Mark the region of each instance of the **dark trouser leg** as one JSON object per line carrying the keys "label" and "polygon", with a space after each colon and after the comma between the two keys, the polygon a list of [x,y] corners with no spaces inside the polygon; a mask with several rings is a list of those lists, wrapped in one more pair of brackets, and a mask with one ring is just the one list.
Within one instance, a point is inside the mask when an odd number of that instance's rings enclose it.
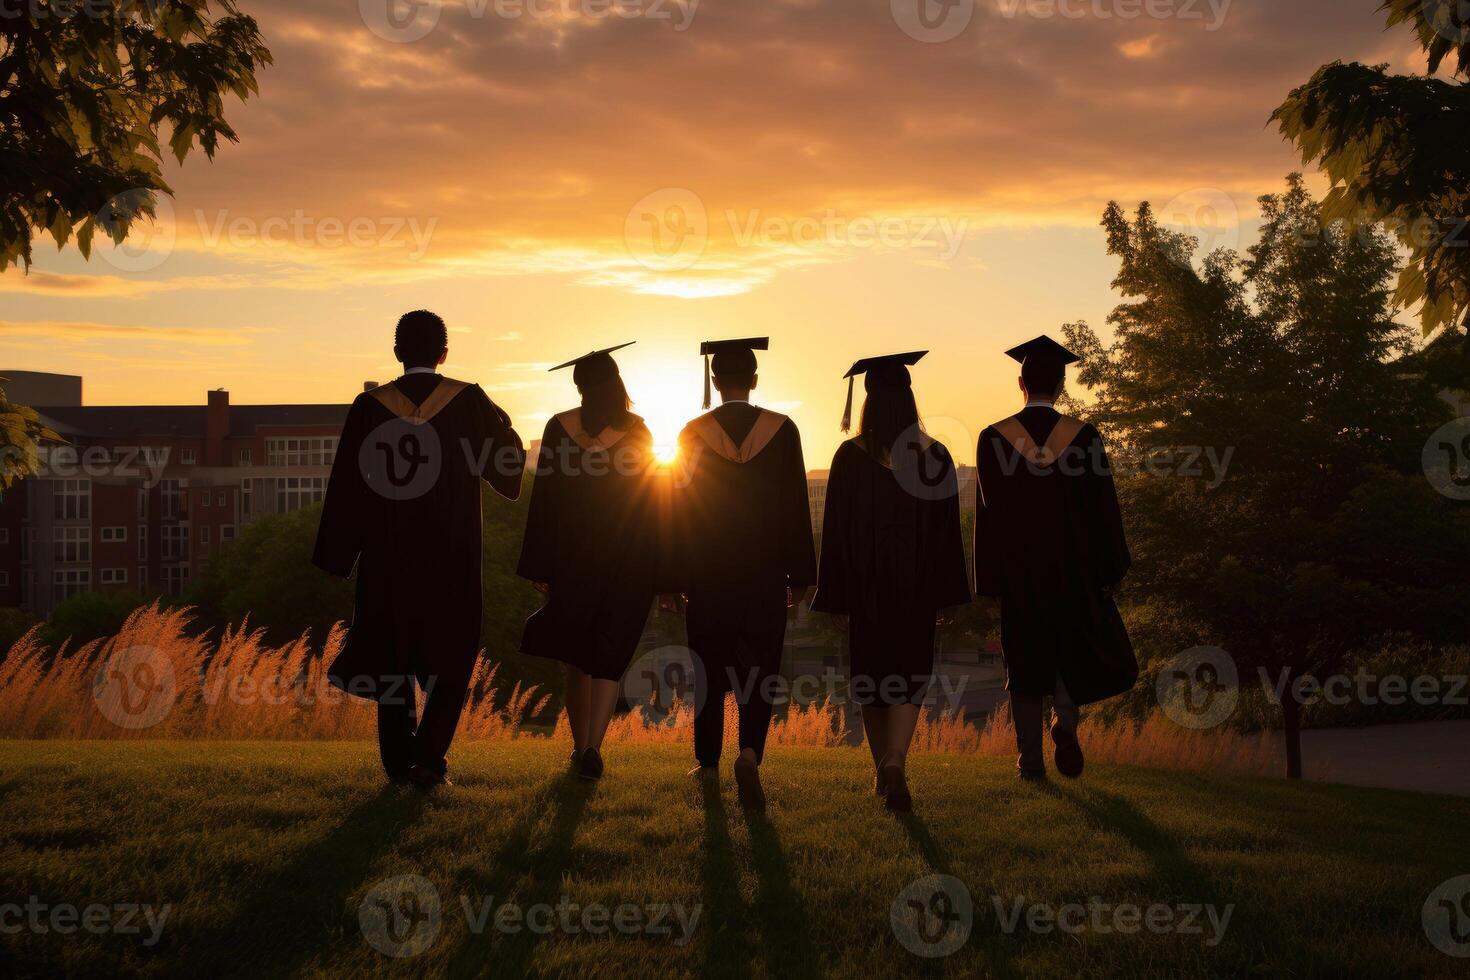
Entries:
{"label": "dark trouser leg", "polygon": [[784,641],[786,611],[784,601],[778,610],[772,610],[771,620],[765,629],[741,639],[750,655],[747,659],[760,665],[743,670],[738,679],[737,696],[740,700],[739,711],[739,746],[742,751],[749,749],[753,751],[758,764],[762,759],[774,706],[773,699],[776,689],[775,678],[779,677]]}
{"label": "dark trouser leg", "polygon": [[767,680],[782,671],[758,669],[753,671],[754,683],[739,706],[739,747],[743,753],[748,748],[756,754],[757,764],[766,754],[766,733],[770,731],[770,714],[775,707],[770,696],[770,686]]}
{"label": "dark trouser leg", "polygon": [[426,769],[443,774],[447,769],[446,755],[459,721],[475,664],[474,656],[467,656],[447,670],[425,679],[426,699],[422,719],[416,732],[413,761]]}
{"label": "dark trouser leg", "polygon": [[405,778],[412,762],[417,718],[413,681],[406,680],[387,693],[377,704],[378,740],[383,768],[388,777],[398,779]]}
{"label": "dark trouser leg", "polygon": [[1043,698],[1016,693],[1012,691],[1010,697],[1010,704],[1019,755],[1017,767],[1024,771],[1038,772],[1045,769],[1043,746]]}
{"label": "dark trouser leg", "polygon": [[1060,676],[1057,680],[1056,688],[1053,700],[1054,719],[1054,727],[1062,733],[1075,736],[1080,717],[1080,709],[1072,701]]}
{"label": "dark trouser leg", "polygon": [[716,767],[720,760],[724,735],[724,716],[726,695],[729,690],[728,674],[724,666],[712,664],[702,658],[696,661],[696,670],[700,673],[695,682],[704,689],[704,702],[695,715],[694,726],[695,756],[699,764],[706,767]]}

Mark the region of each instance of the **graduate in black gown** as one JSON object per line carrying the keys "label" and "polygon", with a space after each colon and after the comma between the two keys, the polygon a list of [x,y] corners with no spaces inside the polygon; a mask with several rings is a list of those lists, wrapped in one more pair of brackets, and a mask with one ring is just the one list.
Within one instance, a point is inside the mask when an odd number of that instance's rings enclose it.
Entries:
{"label": "graduate in black gown", "polygon": [[1018,771],[1025,779],[1045,776],[1043,745],[1044,699],[1051,697],[1055,717],[1051,726],[1057,771],[1068,778],[1081,775],[1084,759],[1077,737],[1078,707],[1124,693],[1134,685],[1139,671],[1132,647],[1111,594],[1131,564],[1116,491],[1101,435],[1092,425],[1060,414],[1053,405],[1063,386],[1066,366],[1079,358],[1045,335],[1006,352],[1022,364],[1020,385],[1026,406],[1015,415],[984,429],[977,446],[978,492],[974,553],[976,593],[1001,598],[1003,652],[1019,753]]}
{"label": "graduate in black gown", "polygon": [[[313,563],[333,575],[357,577],[354,617],[339,655],[328,669],[329,680],[349,693],[377,701],[380,751],[387,776],[427,789],[447,783],[445,757],[461,714],[479,649],[481,621],[481,480],[509,500],[519,496],[525,458],[521,443],[508,418],[478,386],[442,377],[435,370],[448,357],[445,322],[433,313],[415,310],[398,320],[394,352],[406,370],[401,378],[358,395],[348,413],[333,463],[313,556]],[[415,684],[426,694],[422,719],[416,715]]]}
{"label": "graduate in black gown", "polygon": [[703,703],[695,718],[696,776],[716,774],[724,736],[725,694],[734,692],[739,708],[739,756],[733,768],[743,806],[759,809],[765,803],[759,772],[772,711],[773,680],[779,676],[788,607],[802,600],[816,573],[805,469],[799,433],[790,418],[749,403],[758,379],[755,351],[769,348],[766,337],[704,344],[700,349],[706,359],[706,408],[709,403],[710,370],[723,404],[689,423],[681,434],[673,491],[674,550],[673,589],[686,594],[689,643],[697,662]]}
{"label": "graduate in black gown", "polygon": [[866,394],[857,435],[839,446],[831,466],[823,518],[818,583],[811,609],[837,615],[848,625],[851,700],[860,706],[865,735],[875,764],[875,789],[891,810],[906,812],[912,805],[905,774],[906,757],[933,672],[936,626],[943,609],[968,603],[971,598],[960,523],[958,480],[947,447],[923,433],[908,371],[927,351],[859,360],[848,373],[849,395],[842,428],[849,429],[853,377],[864,374]]}
{"label": "graduate in black gown", "polygon": [[547,424],[541,443],[518,572],[547,595],[547,603],[526,622],[521,648],[524,653],[562,661],[566,670],[565,704],[574,744],[570,768],[580,779],[600,779],[604,766],[600,748],[620,693],[620,681],[635,652],[655,596],[659,557],[653,439],[643,420],[629,410],[631,402],[611,353],[626,344],[572,360],[551,370],[573,367],[573,380],[581,396],[581,406],[554,416]]}

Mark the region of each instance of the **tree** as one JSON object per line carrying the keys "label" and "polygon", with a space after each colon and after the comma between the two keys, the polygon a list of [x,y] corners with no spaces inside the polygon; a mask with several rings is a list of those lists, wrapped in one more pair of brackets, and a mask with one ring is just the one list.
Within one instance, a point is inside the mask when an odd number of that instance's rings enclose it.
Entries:
{"label": "tree", "polygon": [[0,388],[0,495],[18,480],[37,474],[40,470],[39,445],[45,441],[62,442],[59,435],[42,424],[38,414],[29,407],[11,403],[6,397],[4,390]]}
{"label": "tree", "polygon": [[[1262,197],[1263,229],[1246,259],[1221,249],[1194,266],[1195,239],[1159,227],[1146,203],[1132,222],[1112,203],[1104,216],[1110,252],[1121,260],[1115,285],[1129,300],[1110,315],[1116,341],[1106,349],[1085,323],[1063,327],[1070,346],[1084,356],[1079,380],[1098,396],[1087,413],[1111,435],[1135,561],[1125,597],[1158,608],[1175,607],[1199,627],[1202,640],[1228,649],[1245,680],[1263,674],[1282,689],[1333,673],[1365,638],[1397,629],[1450,638],[1465,631],[1466,615],[1448,596],[1470,584],[1462,562],[1442,560],[1447,548],[1470,548],[1470,521],[1445,498],[1411,491],[1425,434],[1449,418],[1449,409],[1419,367],[1412,333],[1392,319],[1389,299],[1395,268],[1393,240],[1369,225],[1319,223],[1319,208],[1293,174],[1284,194]],[[1387,560],[1367,544],[1392,538],[1394,521],[1432,530],[1441,543],[1424,554],[1441,580],[1430,582],[1416,561]],[[1281,698],[1288,776],[1300,777],[1301,700]],[[1185,460],[1202,449],[1229,464],[1218,485],[1157,462]]]}
{"label": "tree", "polygon": [[272,60],[253,19],[238,13],[231,0],[64,0],[47,4],[8,5],[0,16],[0,195],[0,271],[15,263],[30,268],[33,229],[49,232],[59,248],[73,237],[85,258],[99,229],[115,242],[123,242],[134,219],[155,216],[156,192],[173,193],[161,175],[160,128],[167,123],[169,149],[180,163],[196,145],[212,158],[221,138],[236,142],[236,134],[223,117],[223,99],[230,92],[242,100],[257,92],[256,70]]}
{"label": "tree", "polygon": [[45,641],[54,651],[70,639],[72,648],[93,640],[118,634],[130,613],[149,602],[142,594],[128,591],[111,593],[87,591],[77,593],[60,602],[52,611],[42,632]]}
{"label": "tree", "polygon": [[[1317,162],[1333,183],[1321,209],[1324,224],[1343,219],[1386,224],[1409,253],[1409,261],[1400,274],[1394,301],[1404,309],[1421,302],[1421,322],[1425,335],[1465,317],[1465,352],[1470,358],[1470,85],[1424,76],[1389,76],[1386,67],[1336,62],[1321,67],[1309,82],[1294,90],[1270,118],[1301,152],[1305,162]],[[1429,75],[1433,76],[1448,57],[1459,75],[1470,69],[1470,6],[1460,0],[1383,0],[1389,26],[1410,24],[1427,55]]]}
{"label": "tree", "polygon": [[223,547],[192,586],[185,599],[198,608],[200,624],[209,627],[243,623],[248,616],[251,625],[265,627],[269,642],[284,643],[309,630],[314,640],[322,642],[335,622],[351,620],[353,585],[319,570],[310,561],[322,509],[318,506],[269,516],[252,523],[235,541]]}

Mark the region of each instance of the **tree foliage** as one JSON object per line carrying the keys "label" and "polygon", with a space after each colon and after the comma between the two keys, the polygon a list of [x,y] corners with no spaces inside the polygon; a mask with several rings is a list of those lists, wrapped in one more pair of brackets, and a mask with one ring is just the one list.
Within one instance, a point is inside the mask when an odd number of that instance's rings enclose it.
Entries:
{"label": "tree foliage", "polygon": [[[1135,560],[1124,600],[1178,611],[1198,628],[1191,641],[1225,647],[1247,681],[1329,675],[1373,636],[1399,630],[1445,643],[1463,637],[1470,623],[1456,594],[1470,586],[1461,556],[1470,548],[1470,514],[1434,492],[1419,470],[1423,439],[1452,414],[1423,368],[1412,332],[1390,316],[1395,242],[1373,226],[1319,223],[1319,208],[1294,174],[1284,193],[1263,197],[1261,240],[1243,257],[1222,249],[1195,263],[1196,240],[1160,227],[1146,203],[1132,221],[1113,203],[1104,216],[1110,252],[1121,260],[1115,286],[1127,299],[1110,317],[1116,340],[1106,348],[1085,323],[1065,326],[1068,346],[1084,356],[1079,378],[1097,397],[1086,413],[1110,434]],[[1189,458],[1208,459],[1229,460],[1222,481],[1184,469]],[[1286,704],[1289,739],[1299,722]]]}
{"label": "tree foliage", "polygon": [[[1470,85],[1430,77],[1389,75],[1386,67],[1336,62],[1321,67],[1306,84],[1294,90],[1270,118],[1300,151],[1304,161],[1318,164],[1333,183],[1322,207],[1324,223],[1340,220],[1386,224],[1411,257],[1400,275],[1394,301],[1404,309],[1420,303],[1424,333],[1455,324],[1462,315],[1470,326]],[[1462,74],[1470,64],[1470,5],[1460,0],[1385,0],[1389,25],[1410,24],[1427,54],[1431,76],[1449,58]]]}
{"label": "tree foliage", "polygon": [[0,494],[19,480],[37,474],[40,468],[39,445],[45,441],[60,442],[60,436],[41,423],[39,415],[31,408],[12,403],[7,399],[4,390],[0,388]]}
{"label": "tree foliage", "polygon": [[256,70],[272,61],[254,20],[238,12],[233,0],[67,0],[7,6],[0,20],[0,256],[0,272],[12,264],[31,265],[33,231],[48,232],[60,248],[73,238],[86,257],[98,231],[121,243],[135,219],[154,216],[158,192],[173,193],[162,175],[161,133],[166,126],[168,150],[180,163],[196,145],[212,158],[221,139],[238,139],[222,113],[227,94],[243,99],[257,92]]}

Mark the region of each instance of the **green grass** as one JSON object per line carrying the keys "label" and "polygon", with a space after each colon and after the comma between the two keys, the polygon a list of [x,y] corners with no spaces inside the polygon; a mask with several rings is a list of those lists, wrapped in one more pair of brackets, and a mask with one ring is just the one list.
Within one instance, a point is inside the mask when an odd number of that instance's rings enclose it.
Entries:
{"label": "green grass", "polygon": [[[772,804],[766,818],[745,818],[728,783],[712,794],[684,776],[690,751],[657,746],[613,747],[605,780],[591,787],[562,778],[560,750],[542,740],[457,746],[452,762],[459,786],[432,799],[383,785],[370,744],[0,742],[0,902],[169,904],[172,909],[155,946],[139,935],[0,933],[0,975],[341,975],[808,976],[964,975],[1102,977],[1406,977],[1463,975],[1464,963],[1435,951],[1420,926],[1424,899],[1441,881],[1470,871],[1470,800],[1343,787],[1204,776],[1126,767],[1096,767],[1079,784],[1018,784],[1004,759],[922,756],[910,763],[917,813],[897,820],[871,798],[863,750],[772,749],[764,769]],[[501,904],[676,903],[701,915],[688,944],[669,936],[470,931],[459,897]],[[993,897],[1004,903],[1084,903],[1234,906],[1222,943],[1211,946],[1207,934],[1004,932]],[[945,959],[920,959],[903,948],[890,924],[890,905],[908,882],[939,871],[962,880],[974,900],[973,930],[963,948]],[[442,926],[433,945],[412,959],[389,959],[363,940],[358,908],[376,881],[409,872],[429,878],[442,897]]]}

